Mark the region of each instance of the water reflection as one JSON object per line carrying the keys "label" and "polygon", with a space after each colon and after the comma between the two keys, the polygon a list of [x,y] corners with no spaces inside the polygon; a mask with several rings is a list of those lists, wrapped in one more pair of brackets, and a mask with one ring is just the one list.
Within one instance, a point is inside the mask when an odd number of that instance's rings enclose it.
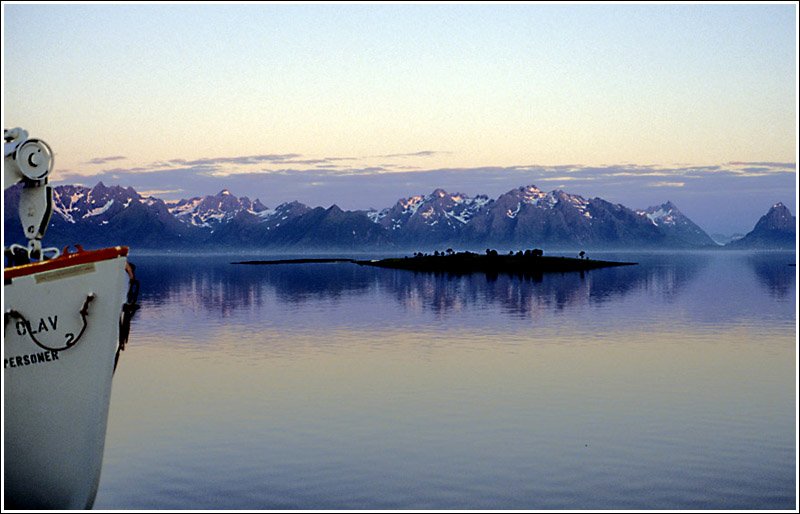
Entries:
{"label": "water reflection", "polygon": [[673,300],[679,292],[704,267],[702,262],[692,262],[682,266],[640,266],[621,268],[612,268],[583,272],[530,275],[485,275],[480,273],[468,275],[457,275],[395,271],[378,276],[380,285],[389,292],[399,304],[408,307],[422,306],[439,315],[467,308],[496,305],[508,314],[521,317],[527,317],[541,310],[561,311],[571,307],[588,304],[600,304],[626,295],[632,292],[652,291],[664,296],[667,301]]}
{"label": "water reflection", "polygon": [[[531,275],[452,275],[444,273],[424,273],[366,267],[348,263],[249,266],[231,264],[229,258],[184,258],[179,263],[155,257],[134,258],[143,285],[142,302],[153,305],[177,304],[199,308],[215,316],[228,317],[235,311],[261,309],[265,302],[275,299],[278,303],[300,307],[310,302],[329,301],[333,302],[373,295],[392,298],[403,308],[429,311],[439,316],[471,309],[493,306],[514,317],[528,317],[541,310],[560,311],[576,305],[599,304],[637,292],[657,295],[669,303],[708,266],[708,256],[664,257],[642,256],[640,265],[578,272]],[[772,281],[782,285],[783,276],[776,276]],[[792,286],[775,286],[776,290],[783,291]],[[763,262],[758,269],[773,270]]]}
{"label": "water reflection", "polygon": [[747,261],[762,287],[773,297],[782,299],[790,295],[795,296],[795,286],[796,274],[795,257],[794,253],[782,253],[768,254],[762,253],[749,255]]}
{"label": "water reflection", "polygon": [[640,262],[639,266],[532,277],[428,274],[336,264],[238,266],[223,258],[162,259],[133,257],[142,285],[143,306],[134,322],[132,341],[116,374],[98,508],[107,509],[202,509],[345,510],[361,507],[390,510],[514,509],[555,510],[729,509],[788,509],[796,502],[795,333],[794,275],[783,268],[786,258],[719,252],[713,254],[606,256]]}
{"label": "water reflection", "polygon": [[139,256],[131,259],[137,266],[137,275],[142,283],[142,301],[157,306],[167,304],[196,304],[209,311],[226,315],[236,310],[262,306],[266,295],[274,293],[280,301],[290,303],[303,303],[310,300],[335,299],[345,295],[356,294],[367,291],[372,284],[369,275],[362,272],[359,267],[351,264],[321,264],[266,266],[231,265],[229,258],[211,257],[185,257],[178,263],[151,256]]}
{"label": "water reflection", "polygon": [[206,310],[226,317],[236,310],[253,306],[260,306],[263,302],[263,292],[254,282],[251,276],[239,269],[224,264],[228,261],[223,261],[218,258],[184,257],[177,259],[172,257],[132,256],[130,260],[136,265],[136,274],[143,285],[140,292],[142,305],[156,307],[177,304],[199,306]]}

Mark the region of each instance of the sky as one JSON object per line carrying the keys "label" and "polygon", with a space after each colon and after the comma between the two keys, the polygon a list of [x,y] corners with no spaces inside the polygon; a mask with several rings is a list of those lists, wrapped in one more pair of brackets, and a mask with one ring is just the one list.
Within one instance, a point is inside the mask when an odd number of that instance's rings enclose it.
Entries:
{"label": "sky", "polygon": [[516,187],[530,184],[642,208],[670,201],[709,233],[747,232],[772,205],[781,201],[797,214],[797,4],[761,4],[271,4],[37,4],[3,2],[3,123],[6,128],[20,126],[55,149],[53,183],[122,185],[167,200],[214,194],[227,187],[235,195],[257,198],[270,207],[289,201],[348,209],[385,208],[402,198],[443,188],[450,192],[494,197]]}

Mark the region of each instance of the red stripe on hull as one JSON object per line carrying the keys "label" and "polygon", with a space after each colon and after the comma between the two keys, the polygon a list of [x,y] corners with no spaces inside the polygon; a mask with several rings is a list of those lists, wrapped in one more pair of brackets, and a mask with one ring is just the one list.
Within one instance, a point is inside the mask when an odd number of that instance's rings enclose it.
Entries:
{"label": "red stripe on hull", "polygon": [[127,256],[129,249],[123,246],[117,246],[96,250],[80,250],[75,253],[66,253],[66,248],[64,253],[60,256],[54,259],[27,264],[9,268],[4,270],[4,281],[41,272],[65,268],[76,265],[102,261],[111,259],[123,256]]}

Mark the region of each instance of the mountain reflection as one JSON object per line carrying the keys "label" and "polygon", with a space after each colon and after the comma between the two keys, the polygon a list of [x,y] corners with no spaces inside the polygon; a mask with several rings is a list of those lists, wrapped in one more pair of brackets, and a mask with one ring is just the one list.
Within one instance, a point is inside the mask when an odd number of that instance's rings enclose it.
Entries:
{"label": "mountain reflection", "polygon": [[137,274],[142,284],[142,301],[160,305],[168,303],[179,303],[185,305],[197,305],[209,311],[226,316],[236,310],[257,308],[261,307],[266,297],[274,293],[281,302],[299,304],[310,300],[331,299],[366,291],[372,282],[353,264],[337,265],[317,264],[301,265],[249,266],[231,264],[230,259],[194,257],[182,258],[180,266],[158,258],[148,256],[131,259],[137,266]]}
{"label": "mountain reflection", "polygon": [[[345,301],[370,294],[390,298],[405,309],[430,311],[438,316],[491,305],[514,317],[530,317],[543,310],[560,311],[577,305],[598,304],[636,292],[658,295],[665,301],[672,301],[708,262],[702,258],[657,260],[634,266],[601,269],[584,272],[490,276],[480,273],[460,276],[363,267],[350,263],[263,265],[259,266],[230,264],[231,259],[193,257],[181,259],[178,266],[175,260],[153,257],[132,258],[138,266],[137,273],[142,283],[142,301],[144,305],[178,304],[208,311],[209,315],[228,317],[235,311],[246,310],[259,311],[266,302],[275,301],[300,308],[307,303],[323,301]],[[758,270],[772,270],[761,265]],[[779,294],[787,294],[779,286]],[[782,283],[780,277],[772,281]]]}
{"label": "mountain reflection", "polygon": [[140,300],[145,309],[148,305],[157,306],[176,304],[191,307],[197,307],[225,317],[229,316],[233,311],[262,306],[264,299],[264,291],[250,275],[218,259],[182,256],[178,258],[146,256],[133,256],[129,259],[136,267],[136,274],[141,283]]}
{"label": "mountain reflection", "polygon": [[796,266],[792,266],[795,262],[795,253],[781,252],[776,255],[766,254],[754,254],[749,256],[747,261],[759,282],[770,295],[777,298],[784,298],[790,295],[794,296],[795,292],[796,270]]}
{"label": "mountain reflection", "polygon": [[669,266],[635,266],[600,269],[582,272],[535,274],[531,275],[508,274],[486,275],[480,273],[465,275],[418,273],[395,270],[381,277],[380,284],[392,293],[397,302],[407,307],[421,306],[439,314],[472,306],[497,304],[509,315],[527,317],[541,310],[560,311],[577,305],[601,303],[624,296],[631,292],[644,290],[662,295],[667,302],[673,300],[679,292],[706,264],[701,259]]}

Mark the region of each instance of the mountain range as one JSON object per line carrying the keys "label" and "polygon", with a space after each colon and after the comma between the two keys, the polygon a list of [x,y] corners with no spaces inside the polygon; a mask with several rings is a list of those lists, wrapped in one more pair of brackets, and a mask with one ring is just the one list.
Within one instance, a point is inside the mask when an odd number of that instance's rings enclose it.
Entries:
{"label": "mountain range", "polygon": [[[670,202],[638,211],[598,198],[588,199],[559,190],[545,192],[532,185],[515,188],[493,199],[485,195],[472,196],[436,189],[430,194],[407,197],[384,209],[345,211],[337,206],[313,208],[295,201],[269,208],[260,202],[224,190],[215,195],[171,201],[141,195],[132,188],[99,184],[93,187],[63,185],[54,187],[54,207],[44,245],[60,247],[81,242],[86,248],[120,244],[139,249],[296,251],[303,250],[434,250],[449,246],[461,249],[508,248],[582,249],[669,248],[720,248],[714,240]],[[794,248],[796,236],[795,218],[783,204],[776,204],[756,225],[752,232],[726,246],[734,248]],[[6,190],[4,197],[4,227],[6,244],[25,241],[17,216],[20,186]]]}

